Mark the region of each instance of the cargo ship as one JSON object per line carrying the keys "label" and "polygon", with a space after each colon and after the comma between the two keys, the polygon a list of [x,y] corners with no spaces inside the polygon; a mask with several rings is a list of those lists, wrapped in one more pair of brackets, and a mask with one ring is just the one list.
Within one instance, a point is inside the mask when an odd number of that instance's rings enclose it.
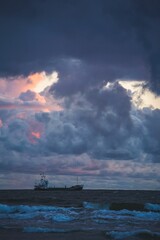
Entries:
{"label": "cargo ship", "polygon": [[34,188],[34,190],[45,191],[61,191],[59,190],[63,191],[61,190],[66,191],[79,191],[83,190],[83,185],[79,184],[78,183],[78,176],[77,179],[77,184],[70,187],[65,186],[63,187],[50,187],[48,186],[49,182],[44,174],[40,174],[41,177],[39,181],[35,183]]}

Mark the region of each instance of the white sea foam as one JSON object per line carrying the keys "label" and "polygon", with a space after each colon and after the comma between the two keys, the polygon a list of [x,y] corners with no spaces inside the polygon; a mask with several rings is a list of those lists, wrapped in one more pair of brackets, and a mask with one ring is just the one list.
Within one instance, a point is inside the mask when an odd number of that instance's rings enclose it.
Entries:
{"label": "white sea foam", "polygon": [[11,213],[16,211],[16,206],[11,206],[4,204],[0,204],[0,213]]}
{"label": "white sea foam", "polygon": [[97,203],[87,202],[83,202],[83,207],[86,209],[109,209],[109,204],[103,204]]}
{"label": "white sea foam", "polygon": [[52,220],[56,222],[66,222],[71,221],[75,218],[74,217],[78,215],[75,210],[74,208],[55,207],[53,206],[35,206],[21,205],[11,206],[3,204],[0,204],[0,219],[10,218],[11,219],[32,219],[38,216],[47,220],[48,219]]}
{"label": "white sea foam", "polygon": [[124,209],[125,210],[122,210],[118,211],[118,215],[132,216],[136,218],[149,220],[160,220],[160,213],[154,212],[137,211],[134,210],[132,211]]}
{"label": "white sea foam", "polygon": [[111,219],[122,220],[128,218],[134,218],[146,220],[154,220],[159,221],[160,219],[160,213],[156,211],[158,211],[160,207],[160,205],[158,204],[147,204],[145,205],[146,209],[148,209],[153,210],[149,212],[132,210],[123,209],[121,210],[110,210],[109,208],[109,204],[101,204],[88,202],[84,202],[82,206],[86,209],[93,210],[93,219],[105,219],[103,220]]}
{"label": "white sea foam", "polygon": [[74,220],[74,218],[68,215],[62,214],[63,213],[58,213],[52,216],[52,220],[58,222],[68,222]]}
{"label": "white sea foam", "polygon": [[[115,210],[109,210],[109,205],[105,204],[104,205],[84,202],[84,208],[69,208],[50,206],[37,206],[19,205],[9,206],[11,205],[0,204],[0,219],[7,219],[7,218],[20,220],[23,219],[34,219],[36,216],[40,219],[45,219],[46,221],[50,220],[56,222],[68,222],[72,221],[76,219],[81,220],[87,220],[87,219],[91,221],[103,223],[103,222],[111,219],[116,220],[123,220],[128,219],[132,220],[160,221],[160,212],[152,211],[137,211],[133,210],[133,211],[125,209],[117,211]],[[154,208],[158,209],[159,204],[150,204],[145,206],[148,208]]]}
{"label": "white sea foam", "polygon": [[25,213],[29,212],[42,211],[53,211],[57,209],[58,208],[59,210],[59,207],[45,206],[36,206],[20,205],[12,205],[0,204],[0,213],[9,213],[18,212]]}
{"label": "white sea foam", "polygon": [[132,211],[126,210],[114,211],[116,210],[95,210],[93,213],[92,218],[93,218],[95,222],[104,223],[105,221],[112,220],[125,220],[129,221],[127,220],[132,219],[134,218],[132,214]]}
{"label": "white sea foam", "polygon": [[129,237],[133,236],[133,233],[131,232],[122,232],[116,231],[112,231],[108,233],[106,233],[106,236],[111,236],[113,240],[114,239],[118,239],[116,240],[120,239],[124,239],[128,238],[129,240]]}
{"label": "white sea foam", "polygon": [[160,204],[156,204],[146,203],[145,205],[145,209],[152,211],[160,211]]}
{"label": "white sea foam", "polygon": [[75,209],[73,208],[68,208],[52,206],[42,206],[44,205],[37,206],[21,205],[12,205],[0,204],[0,213],[12,213],[17,212],[21,213],[38,212],[48,212],[62,210],[64,211],[68,211],[68,209]]}
{"label": "white sea foam", "polygon": [[140,219],[142,219],[146,220],[144,219],[149,220],[158,220],[159,222],[160,218],[160,213],[154,212],[145,212],[133,211],[132,215]]}
{"label": "white sea foam", "polygon": [[68,230],[54,228],[50,228],[36,227],[24,227],[23,230],[23,232],[28,232],[32,233],[36,232],[34,233],[39,232],[44,233],[51,232],[49,233],[53,232],[57,233],[55,232],[59,233],[68,232]]}
{"label": "white sea foam", "polygon": [[32,219],[38,216],[38,213],[18,213],[16,214],[9,214],[9,216],[8,217],[12,219],[17,219],[21,220],[26,219]]}
{"label": "white sea foam", "polygon": [[125,210],[114,211],[116,210],[97,210],[93,211],[93,219],[101,219],[108,220],[106,219],[122,220],[134,218],[135,219],[153,221],[151,220],[159,221],[160,219],[160,213],[154,212],[150,212],[132,211],[128,210],[124,209]]}

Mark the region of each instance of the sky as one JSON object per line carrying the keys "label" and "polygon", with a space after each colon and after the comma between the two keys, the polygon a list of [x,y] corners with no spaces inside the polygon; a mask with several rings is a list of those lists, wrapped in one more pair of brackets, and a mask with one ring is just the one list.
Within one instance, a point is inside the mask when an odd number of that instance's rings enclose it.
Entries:
{"label": "sky", "polygon": [[0,189],[10,189],[33,188],[35,180],[43,171],[47,176],[51,185],[62,186],[75,184],[77,175],[84,188],[127,189],[141,189],[160,190],[160,184],[160,43],[160,14],[160,0],[93,0],[6,0],[2,0],[0,10]]}

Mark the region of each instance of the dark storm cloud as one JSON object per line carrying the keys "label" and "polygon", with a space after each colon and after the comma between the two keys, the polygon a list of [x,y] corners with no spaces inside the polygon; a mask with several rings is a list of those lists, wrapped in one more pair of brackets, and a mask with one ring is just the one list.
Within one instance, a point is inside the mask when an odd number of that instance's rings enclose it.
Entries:
{"label": "dark storm cloud", "polygon": [[135,3],[135,10],[136,8],[134,22],[135,20],[135,30],[138,39],[142,45],[144,50],[144,56],[146,56],[146,62],[148,66],[150,74],[150,81],[148,85],[151,89],[153,91],[159,94],[160,92],[160,47],[159,43],[160,39],[160,31],[158,30],[158,26],[160,22],[160,17],[159,13],[160,9],[160,4],[158,0],[154,0],[152,3],[149,1],[138,1],[136,0]]}
{"label": "dark storm cloud", "polygon": [[36,99],[36,93],[30,90],[25,91],[27,92],[22,92],[19,97],[19,99],[20,99],[24,101],[32,101]]}
{"label": "dark storm cloud", "polygon": [[[134,157],[134,151],[130,147],[126,147],[126,142],[130,137],[132,130],[132,125],[130,117],[131,103],[126,91],[117,83],[115,83],[107,88],[95,88],[85,93],[72,96],[71,99],[65,98],[64,111],[50,114],[48,114],[50,119],[47,118],[46,131],[46,141],[44,146],[50,152],[61,154],[73,154],[77,155],[85,153],[94,157],[95,158],[110,159],[108,158],[121,159],[129,159]],[[44,123],[46,122],[46,114],[41,115],[37,114],[38,119]]]}
{"label": "dark storm cloud", "polygon": [[[66,1],[62,0],[58,1],[18,1],[16,0],[11,2],[6,1],[4,6],[1,7],[2,31],[2,42],[8,49],[2,47],[3,56],[15,59],[23,68],[23,62],[36,61],[48,61],[55,57],[60,57],[65,56],[86,59],[95,61],[100,59],[104,60],[105,58],[111,61],[116,58],[118,57],[116,52],[121,53],[128,51],[131,53],[135,52],[136,45],[130,44],[134,42],[131,30],[125,20],[123,15],[130,9],[130,5],[125,1],[123,7],[119,1],[117,1],[117,6],[109,1]],[[129,37],[125,36],[125,30],[128,30]],[[121,49],[119,49],[119,43],[116,47],[116,45],[121,40]],[[129,18],[128,13],[126,18]]]}
{"label": "dark storm cloud", "polygon": [[101,87],[105,85],[108,81],[114,81],[117,77],[122,78],[120,77],[128,76],[128,71],[132,72],[132,76],[136,77],[137,72],[133,68],[132,70],[132,66],[127,66],[127,68],[124,67],[123,64],[118,65],[118,64],[115,65],[110,62],[106,63],[104,62],[90,63],[78,59],[74,59],[70,58],[68,59],[63,59],[58,61],[60,62],[56,65],[56,69],[59,73],[59,81],[55,84],[54,84],[50,90],[50,91],[55,93],[55,95],[60,97],[73,95],[76,93],[81,92],[85,92],[87,91],[94,86],[97,87]]}
{"label": "dark storm cloud", "polygon": [[[118,0],[114,1],[96,0],[98,1],[84,0],[80,1],[50,0],[44,1],[40,0],[28,1],[21,0],[7,1],[1,1],[0,16],[0,31],[1,35],[0,44],[0,50],[1,54],[0,59],[1,63],[0,72],[1,75],[11,75],[28,74],[32,72],[45,70],[49,72],[55,69],[60,71],[61,80],[57,86],[57,92],[60,88],[61,93],[65,91],[66,86],[62,79],[66,79],[65,72],[61,65],[61,59],[79,59],[86,64],[86,74],[82,74],[80,79],[72,81],[73,77],[68,81],[84,88],[83,84],[90,74],[91,81],[102,81],[107,78],[111,81],[116,78],[124,77],[142,79],[151,79],[150,84],[153,91],[158,84],[159,54],[159,35],[158,30],[160,21],[158,13],[159,6],[159,2],[155,0],[151,1],[146,1],[140,4],[139,1],[127,0],[120,1]],[[95,75],[99,76],[98,79]]]}

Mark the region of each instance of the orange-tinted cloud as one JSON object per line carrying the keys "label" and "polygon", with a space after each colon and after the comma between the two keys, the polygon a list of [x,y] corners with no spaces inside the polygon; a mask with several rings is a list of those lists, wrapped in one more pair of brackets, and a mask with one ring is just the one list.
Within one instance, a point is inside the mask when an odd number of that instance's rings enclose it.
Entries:
{"label": "orange-tinted cloud", "polygon": [[34,137],[39,139],[41,136],[40,132],[33,132],[35,131],[31,132],[31,135],[34,136]]}
{"label": "orange-tinted cloud", "polygon": [[[61,111],[62,109],[61,107],[56,100],[47,96],[42,96],[39,92],[43,91],[45,88],[50,87],[53,83],[57,81],[58,77],[58,76],[57,72],[54,72],[49,75],[48,75],[44,72],[36,72],[38,73],[31,74],[27,77],[20,76],[14,79],[8,79],[0,78],[0,96],[2,96],[2,99],[7,99],[7,101],[4,100],[5,104],[0,104],[0,109],[17,109],[21,110],[23,109],[28,110],[49,112],[52,111]],[[17,97],[19,99],[23,94],[23,98],[21,98],[21,101],[17,101]],[[31,94],[28,93],[30,92]]]}
{"label": "orange-tinted cloud", "polygon": [[28,84],[32,84],[33,87],[33,85],[36,86],[37,84],[38,83],[43,80],[44,76],[45,73],[43,72],[37,73],[39,72],[32,74],[28,76]]}
{"label": "orange-tinted cloud", "polygon": [[40,132],[32,131],[29,136],[29,141],[34,144],[35,142],[36,144],[37,139],[40,139],[41,135],[41,133]]}
{"label": "orange-tinted cloud", "polygon": [[28,123],[30,127],[28,133],[28,139],[30,142],[31,143],[35,144],[38,140],[39,139],[41,138],[44,133],[44,127],[43,123],[39,122],[38,122],[35,120],[28,120]]}
{"label": "orange-tinted cloud", "polygon": [[[48,75],[44,72],[36,72],[38,73],[31,74],[27,77],[20,76],[16,78],[12,79],[10,79],[0,78],[0,95],[11,97],[17,97],[21,94],[19,93],[25,92],[28,90],[34,91],[38,93],[38,91],[39,93],[41,88],[43,90],[46,88],[44,87],[50,86],[55,82],[57,81],[58,77],[58,76],[57,72],[53,72],[52,74]],[[42,84],[36,91],[36,87],[42,83]],[[38,90],[39,88],[39,91]]]}

